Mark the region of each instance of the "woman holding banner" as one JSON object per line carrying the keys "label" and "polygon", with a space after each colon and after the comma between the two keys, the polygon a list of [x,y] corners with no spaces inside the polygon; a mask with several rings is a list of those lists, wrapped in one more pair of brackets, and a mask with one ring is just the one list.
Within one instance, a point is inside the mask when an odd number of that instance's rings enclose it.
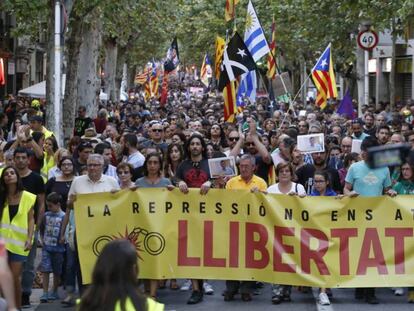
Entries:
{"label": "woman holding banner", "polygon": [[[139,178],[135,183],[135,186],[142,188],[157,188],[166,187],[169,189],[173,189],[174,187],[171,182],[168,178],[163,177],[162,172],[163,171],[162,164],[162,158],[161,154],[152,152],[147,155],[144,163],[143,168],[144,177]],[[150,282],[150,296],[156,299],[156,293],[159,281],[151,279]],[[176,283],[175,279],[172,283]],[[173,288],[176,289],[177,285]]]}
{"label": "woman holding banner", "polygon": [[[314,184],[314,188],[310,195],[313,196],[337,196],[337,193],[330,187],[330,183],[329,174],[325,171],[316,171],[313,178]],[[319,299],[319,303],[322,305],[330,305],[330,301],[329,298],[332,294],[330,290],[326,288],[320,288]]]}
{"label": "woman holding banner", "polygon": [[[293,182],[294,177],[294,173],[293,166],[289,163],[284,163],[280,162],[276,167],[276,176],[279,182],[273,185],[272,185],[267,189],[267,193],[277,194],[296,195],[300,197],[306,197],[306,192],[303,186],[300,184]],[[279,304],[284,301],[291,301],[290,295],[292,286],[288,285],[282,285],[272,284],[272,304]]]}

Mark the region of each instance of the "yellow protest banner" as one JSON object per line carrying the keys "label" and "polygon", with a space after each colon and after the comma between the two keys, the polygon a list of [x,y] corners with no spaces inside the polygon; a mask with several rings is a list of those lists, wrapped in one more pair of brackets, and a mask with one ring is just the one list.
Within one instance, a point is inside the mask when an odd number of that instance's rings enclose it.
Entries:
{"label": "yellow protest banner", "polygon": [[105,243],[114,239],[127,238],[135,245],[139,257],[140,277],[150,279],[181,278],[255,280],[274,283],[323,287],[389,287],[414,286],[414,221],[413,196],[358,198],[307,197],[302,198],[283,195],[255,194],[241,190],[210,190],[207,195],[201,196],[198,190],[193,189],[187,194],[183,194],[177,189],[170,191],[163,189],[139,189],[135,191],[126,190],[114,194],[106,193],[79,195],[75,203],[75,215],[79,254],[84,282],[89,284],[95,261]]}

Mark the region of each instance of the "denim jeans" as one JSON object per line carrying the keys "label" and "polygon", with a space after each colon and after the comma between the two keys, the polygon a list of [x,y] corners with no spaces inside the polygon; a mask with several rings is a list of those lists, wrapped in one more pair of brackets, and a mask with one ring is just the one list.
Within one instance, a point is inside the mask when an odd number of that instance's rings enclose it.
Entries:
{"label": "denim jeans", "polygon": [[66,264],[65,283],[66,289],[68,293],[71,293],[75,292],[76,280],[76,272],[78,268],[76,265],[77,262],[75,256],[75,251],[70,248],[69,244],[66,244]]}
{"label": "denim jeans", "polygon": [[34,234],[33,244],[26,261],[24,262],[21,281],[22,293],[31,296],[33,283],[35,276],[35,269],[34,264],[36,257],[38,241],[38,234],[36,231]]}

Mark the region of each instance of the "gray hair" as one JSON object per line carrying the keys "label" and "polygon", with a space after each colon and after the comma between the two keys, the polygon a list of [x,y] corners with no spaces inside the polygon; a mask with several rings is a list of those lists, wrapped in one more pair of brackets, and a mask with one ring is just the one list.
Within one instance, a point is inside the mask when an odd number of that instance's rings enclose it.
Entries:
{"label": "gray hair", "polygon": [[256,159],[253,155],[247,154],[243,154],[240,158],[239,163],[243,160],[249,160],[252,165],[255,166],[256,164]]}
{"label": "gray hair", "polygon": [[87,161],[88,163],[91,160],[95,160],[99,162],[103,165],[104,163],[104,159],[103,155],[95,153],[94,154],[90,154]]}

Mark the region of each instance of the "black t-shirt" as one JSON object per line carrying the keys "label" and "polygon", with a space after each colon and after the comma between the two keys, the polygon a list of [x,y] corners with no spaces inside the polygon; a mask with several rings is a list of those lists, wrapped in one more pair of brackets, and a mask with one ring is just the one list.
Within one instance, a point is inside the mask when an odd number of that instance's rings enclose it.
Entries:
{"label": "black t-shirt", "polygon": [[210,173],[207,159],[203,159],[199,162],[193,162],[190,160],[186,160],[181,163],[178,167],[176,173],[176,177],[180,180],[184,180],[189,188],[200,188],[203,183],[209,180],[210,176]]}
{"label": "black t-shirt", "polygon": [[54,191],[62,196],[61,207],[62,211],[66,212],[66,204],[68,196],[69,191],[72,181],[56,181],[56,177],[52,177],[54,178],[49,179],[45,186],[46,188],[46,196]]}
{"label": "black t-shirt", "polygon": [[256,175],[263,179],[268,185],[269,173],[269,169],[272,168],[273,170],[273,164],[272,160],[270,164],[268,164],[264,162],[262,157],[261,156],[257,156],[255,157],[256,161],[256,166],[255,175]]}
{"label": "black t-shirt", "polygon": [[10,223],[16,215],[18,211],[19,205],[9,205],[9,217]]}
{"label": "black t-shirt", "polygon": [[[306,164],[298,169],[296,172],[298,179],[298,183],[302,184],[309,195],[312,191],[313,185],[314,184],[313,179],[314,174],[316,170],[315,166],[311,164]],[[331,188],[337,193],[342,193],[342,188],[337,170],[330,168],[323,169],[328,173],[330,180],[331,184]]]}
{"label": "black t-shirt", "polygon": [[84,135],[86,129],[92,127],[93,120],[90,118],[89,117],[85,118],[81,118],[77,117],[76,119],[75,117],[74,130],[74,136],[78,136],[80,137]]}
{"label": "black t-shirt", "polygon": [[[22,181],[24,189],[25,190],[31,193],[37,195],[46,193],[45,192],[45,185],[42,177],[37,173],[33,171],[27,176],[22,178]],[[34,208],[35,220],[36,223],[37,221],[38,209],[38,204],[37,200],[36,200]]]}

